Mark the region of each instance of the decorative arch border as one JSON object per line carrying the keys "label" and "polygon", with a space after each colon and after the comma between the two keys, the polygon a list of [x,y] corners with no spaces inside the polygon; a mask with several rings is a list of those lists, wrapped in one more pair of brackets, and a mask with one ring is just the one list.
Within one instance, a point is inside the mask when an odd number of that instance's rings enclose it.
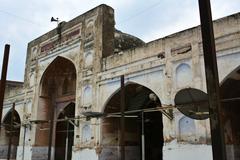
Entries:
{"label": "decorative arch border", "polygon": [[[129,80],[129,78],[125,78],[125,83],[124,85],[125,87],[130,84],[137,84],[146,88],[150,90],[155,94],[156,94],[158,98],[160,101],[161,103],[161,98],[158,94],[157,95],[155,90],[154,92],[154,88],[153,90],[151,86],[151,88],[147,86],[146,85],[139,82],[133,80]],[[114,93],[113,91],[109,97],[108,95],[108,97],[101,107],[100,110],[101,113],[104,113],[105,110],[107,105],[114,95],[120,91],[121,87],[122,86],[118,87],[119,88],[115,89]],[[98,139],[98,143],[101,145],[102,144],[102,140],[103,132],[101,124],[98,129],[98,132],[99,134],[97,138]],[[104,119],[99,119],[99,123],[102,123],[102,120]],[[165,130],[163,126],[163,137],[164,135],[164,130]],[[119,79],[119,83],[120,85],[120,81]],[[164,121],[163,122],[164,124]]]}
{"label": "decorative arch border", "polygon": [[[126,77],[126,83],[124,85],[125,87],[130,84],[137,84],[141,86],[145,87],[150,90],[155,94],[156,94],[160,101],[161,103],[161,97],[157,94],[155,90],[147,86],[146,85],[133,80],[128,80]],[[106,100],[101,107],[100,110],[101,113],[104,113],[104,111],[106,107],[106,106],[111,99],[116,93],[120,91],[121,87],[121,86],[118,88],[113,92],[112,93]],[[119,82],[120,84],[120,81]]]}
{"label": "decorative arch border", "polygon": [[[56,119],[58,119],[63,110],[69,106],[69,105],[74,104],[75,106],[75,111],[76,111],[76,103],[73,101],[69,102],[67,102],[64,106],[63,108],[62,106],[62,110],[56,113]],[[75,113],[76,113],[76,112],[75,112]]]}
{"label": "decorative arch border", "polygon": [[176,71],[180,66],[185,65],[190,66],[188,67],[192,68],[190,64],[187,62],[183,62],[178,64],[174,67]]}
{"label": "decorative arch border", "polygon": [[48,69],[57,59],[62,58],[67,60],[71,62],[73,65],[75,69],[76,75],[77,73],[77,69],[75,68],[77,68],[75,63],[71,58],[64,56],[55,56],[57,57],[53,58],[49,64],[45,66],[46,67],[42,70],[45,70],[41,73],[38,84],[39,84],[39,87],[42,83],[43,78],[46,73]]}
{"label": "decorative arch border", "polygon": [[[3,117],[1,121],[3,123],[7,116],[7,115],[11,113],[12,109],[11,107],[10,109],[8,109],[4,114],[3,112],[3,116],[1,117]],[[19,117],[21,123],[22,119],[22,118],[19,113],[20,111],[19,112],[16,108],[15,110]]]}
{"label": "decorative arch border", "polygon": [[230,72],[224,76],[224,77],[219,84],[220,87],[229,77],[230,77],[238,70],[240,69],[240,65],[235,68]]}
{"label": "decorative arch border", "polygon": [[51,61],[48,65],[45,66],[44,70],[41,74],[39,79],[37,80],[40,80],[36,83],[38,83],[38,93],[41,93],[42,85],[43,80],[46,73],[49,68],[54,62],[60,58],[67,60],[73,64],[75,70],[76,76],[76,84],[77,82],[77,72],[76,65],[74,61],[68,57],[62,56],[58,56],[53,59]]}

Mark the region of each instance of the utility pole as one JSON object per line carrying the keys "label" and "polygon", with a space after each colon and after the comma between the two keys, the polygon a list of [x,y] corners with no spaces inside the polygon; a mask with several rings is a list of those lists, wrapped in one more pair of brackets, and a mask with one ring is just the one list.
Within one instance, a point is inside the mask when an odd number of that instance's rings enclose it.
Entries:
{"label": "utility pole", "polygon": [[220,111],[221,107],[220,106],[219,83],[217,64],[216,55],[215,43],[214,36],[212,19],[211,10],[210,0],[199,0],[199,6],[201,23],[202,39],[204,55],[205,69],[206,77],[207,89],[209,100],[209,112],[210,116],[211,136],[212,142],[213,160],[226,160],[226,153],[223,132],[223,127],[221,121]]}
{"label": "utility pole", "polygon": [[0,122],[1,124],[2,116],[3,105],[4,97],[6,83],[7,71],[9,57],[10,45],[8,44],[5,45],[4,54],[2,66],[1,80],[0,83]]}

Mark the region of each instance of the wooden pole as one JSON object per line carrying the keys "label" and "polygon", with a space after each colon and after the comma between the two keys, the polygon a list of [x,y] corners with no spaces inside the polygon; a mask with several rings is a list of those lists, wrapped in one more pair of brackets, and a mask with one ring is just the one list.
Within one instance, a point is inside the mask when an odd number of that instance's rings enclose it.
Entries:
{"label": "wooden pole", "polygon": [[221,109],[220,105],[219,82],[217,63],[216,56],[215,41],[214,36],[212,19],[211,10],[210,0],[199,0],[199,6],[201,23],[202,39],[204,55],[205,69],[206,77],[207,89],[209,100],[209,110],[210,118],[211,134],[212,144],[213,156],[213,160],[226,160],[226,153],[224,141],[223,131],[223,127],[221,122],[220,109]]}
{"label": "wooden pole", "polygon": [[5,88],[6,84],[7,70],[9,57],[10,45],[8,44],[5,45],[4,54],[2,66],[1,80],[0,83],[0,121],[1,123],[2,117],[3,104],[4,98]]}

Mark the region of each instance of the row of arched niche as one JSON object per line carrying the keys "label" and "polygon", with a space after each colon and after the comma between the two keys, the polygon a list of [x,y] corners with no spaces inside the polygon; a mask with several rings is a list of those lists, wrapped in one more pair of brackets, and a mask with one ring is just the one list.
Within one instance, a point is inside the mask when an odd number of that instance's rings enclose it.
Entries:
{"label": "row of arched niche", "polygon": [[[65,118],[73,118],[77,116],[75,112],[76,74],[76,70],[72,62],[64,58],[58,57],[51,63],[44,73],[41,81],[41,85],[38,108],[38,115],[37,119],[42,120],[49,120],[51,117],[51,111],[54,111],[54,118],[55,122],[53,126],[53,144],[55,155],[55,160],[64,160],[66,155],[71,160],[74,139],[80,138],[79,135],[74,135],[75,125],[66,121],[59,121]],[[162,118],[163,116],[161,112],[150,112],[144,113],[144,128],[142,128],[142,118],[141,112],[137,112],[137,110],[159,107],[161,107],[161,101],[154,92],[145,86],[134,83],[130,83],[125,86],[126,100],[126,111],[131,111],[135,110],[136,112],[129,112],[125,120],[125,145],[127,149],[126,154],[140,160],[141,158],[142,138],[141,140],[142,129],[144,129],[145,139],[145,159],[148,160],[162,159],[162,150],[164,143],[163,130],[164,126]],[[101,160],[108,159],[116,159],[119,157],[120,133],[120,120],[118,116],[114,117],[103,118],[101,121],[101,141],[97,143],[102,147],[99,157]],[[239,121],[239,114],[240,110],[238,106],[239,101],[222,101],[222,114],[225,131],[225,140],[226,144],[231,145],[236,148],[238,148],[240,141],[239,139],[240,127],[237,125]],[[236,78],[240,71],[237,69],[231,73],[221,85],[221,99],[237,98],[240,94],[240,79]],[[8,143],[9,131],[9,124],[12,117],[15,124],[21,124],[20,117],[16,111],[10,111],[6,115],[3,120],[4,127],[1,128],[1,148],[6,153]],[[180,140],[187,140],[196,134],[196,130],[195,120],[184,116],[178,121]],[[47,147],[49,139],[49,130],[50,124],[46,123],[40,123],[36,125],[36,137],[34,147]],[[120,91],[117,91],[106,104],[104,112],[108,114],[120,112]],[[82,141],[86,143],[95,139],[91,132],[92,125],[90,121],[82,126]],[[12,154],[12,158],[16,159],[16,148],[19,144],[20,126],[13,129]],[[182,65],[176,72],[184,71],[183,75],[178,75],[177,80],[185,75],[185,71],[190,69],[187,65]],[[88,86],[85,88],[86,96],[91,96],[91,87]],[[59,82],[59,78],[64,81]],[[5,154],[1,157],[7,156]]]}

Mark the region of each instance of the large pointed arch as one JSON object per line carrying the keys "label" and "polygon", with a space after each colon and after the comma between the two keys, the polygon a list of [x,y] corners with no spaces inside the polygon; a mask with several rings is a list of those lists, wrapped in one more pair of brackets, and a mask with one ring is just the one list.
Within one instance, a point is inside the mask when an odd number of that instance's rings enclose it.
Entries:
{"label": "large pointed arch", "polygon": [[[39,90],[40,88],[40,94],[45,91],[42,91],[43,86],[46,81],[47,78],[57,76],[61,76],[64,74],[69,74],[67,75],[75,76],[76,79],[76,69],[75,65],[71,60],[64,57],[58,56],[47,66],[42,75],[40,79]],[[69,80],[63,79],[62,86],[64,83],[65,82]],[[58,71],[62,74],[62,75],[56,75]],[[68,66],[70,67],[65,67]],[[65,73],[63,72],[66,71]]]}
{"label": "large pointed arch", "polygon": [[[39,92],[37,112],[37,120],[38,124],[36,126],[35,144],[35,148],[39,150],[39,149],[44,150],[43,156],[47,156],[48,146],[49,146],[50,130],[53,130],[52,139],[52,146],[55,146],[55,134],[56,123],[50,123],[50,121],[56,121],[58,117],[57,118],[57,114],[61,112],[66,105],[72,102],[75,103],[76,87],[76,79],[77,75],[76,70],[74,63],[70,60],[66,58],[58,56],[50,63],[43,73],[40,81],[39,88]],[[37,155],[32,154],[33,159],[38,156],[37,153],[39,152],[33,152]]]}
{"label": "large pointed arch", "polygon": [[67,57],[59,56],[58,56],[52,60],[44,69],[44,70],[41,75],[40,82],[39,80],[40,84],[43,80],[44,79],[44,75],[48,72],[49,72],[49,71],[52,65],[53,67],[54,65],[54,64],[62,60],[67,61],[72,65],[76,73],[76,67],[77,69],[76,65],[73,60]]}
{"label": "large pointed arch", "polygon": [[[123,85],[126,87],[133,84],[145,87],[147,89],[152,93],[154,93],[158,98],[160,102],[161,97],[160,99],[160,97],[156,92],[155,90],[144,84],[136,81],[134,81],[130,80],[132,81],[128,81]],[[118,87],[115,91],[114,90],[108,98],[107,96],[107,99],[104,103],[101,109],[101,112],[104,112],[106,107],[109,102],[115,95],[120,93],[120,89],[122,88]]]}
{"label": "large pointed arch", "polygon": [[[162,113],[158,111],[156,112],[150,112],[144,113],[144,119],[142,119],[144,124],[144,129],[142,128],[141,119],[142,112],[144,112],[144,109],[159,107],[161,106],[161,102],[157,95],[153,91],[146,87],[136,83],[130,82],[125,85],[126,103],[126,112],[131,111],[132,113],[126,115],[125,122],[125,138],[125,148],[129,148],[125,152],[125,155],[130,154],[136,159],[141,159],[141,150],[144,144],[145,150],[145,159],[148,160],[162,159],[163,135]],[[103,146],[103,150],[100,156],[100,159],[104,159],[109,158],[114,160],[118,158],[120,153],[119,153],[117,148],[119,147],[120,125],[119,117],[112,118],[106,118],[102,120],[101,135],[102,135],[101,142]],[[109,97],[111,97],[106,104],[104,108],[104,113],[107,114],[117,113],[120,112],[120,88]],[[141,140],[141,133],[142,129],[145,130],[145,145]]]}
{"label": "large pointed arch", "polygon": [[[227,148],[227,157],[236,157],[240,154],[236,151],[240,149],[240,137],[239,139],[240,129],[239,125],[240,117],[239,118],[240,113],[240,66],[238,66],[224,78],[220,85],[221,108],[222,123],[223,123],[224,130],[225,142],[228,147]],[[228,148],[233,148],[233,150],[229,151]]]}

